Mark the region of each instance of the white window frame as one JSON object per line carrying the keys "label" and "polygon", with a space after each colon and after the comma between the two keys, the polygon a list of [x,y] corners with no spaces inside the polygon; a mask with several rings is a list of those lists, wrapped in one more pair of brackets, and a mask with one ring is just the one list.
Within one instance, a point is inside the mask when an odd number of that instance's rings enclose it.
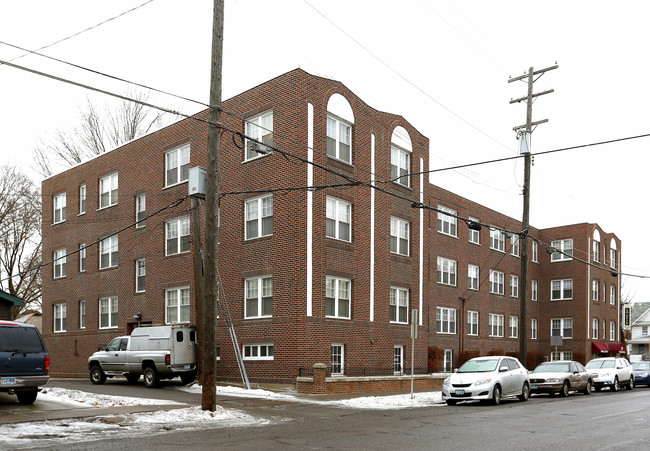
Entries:
{"label": "white window frame", "polygon": [[592,243],[592,257],[594,262],[600,262],[600,242],[595,240]]}
{"label": "white window frame", "polygon": [[274,343],[254,343],[252,344],[244,344],[242,347],[242,354],[243,360],[268,360],[266,361],[274,360]]}
{"label": "white window frame", "polygon": [[504,337],[504,314],[497,314],[489,313],[489,337]]}
{"label": "white window frame", "polygon": [[468,310],[467,315],[467,323],[468,327],[467,331],[467,335],[472,336],[479,336],[479,311],[474,311]]}
{"label": "white window frame", "polygon": [[[108,208],[112,206],[117,205],[118,201],[119,185],[119,180],[118,173],[114,172],[99,179],[99,206],[98,210]],[[102,196],[106,195],[106,197]]]}
{"label": "white window frame", "polygon": [[599,285],[600,287],[599,281],[595,280],[592,280],[592,300],[598,302],[599,300]]}
{"label": "white window frame", "polygon": [[[119,263],[119,244],[118,235],[112,235],[100,241],[99,246],[99,270],[117,267]],[[104,265],[102,262],[102,256],[106,255],[108,256],[108,264]]]}
{"label": "white window frame", "polygon": [[453,367],[453,350],[449,349],[445,349],[443,353],[443,372],[451,372]]}
{"label": "white window frame", "polygon": [[551,361],[558,361],[573,360],[573,352],[571,351],[560,351],[556,352],[554,351],[552,352],[551,353]]}
{"label": "white window frame", "polygon": [[518,333],[519,329],[518,318],[517,316],[510,316],[509,319],[509,337],[512,338],[518,338]]}
{"label": "white window frame", "polygon": [[[480,231],[471,229],[468,228],[468,232],[469,236],[468,238],[469,242],[475,244],[480,245]],[[470,217],[468,218],[470,222],[478,223],[481,222],[477,219]]]}
{"label": "white window frame", "polygon": [[[268,110],[245,119],[245,135],[251,138],[261,142],[269,146],[273,146],[273,110]],[[271,153],[261,148],[259,153],[253,149],[249,150],[248,139],[246,139],[244,145],[245,145],[244,156],[244,161],[251,161],[265,156]]]}
{"label": "white window frame", "polygon": [[[272,317],[273,303],[273,281],[271,275],[248,278],[244,280],[244,319],[257,318],[265,318]],[[270,312],[265,312],[266,300],[270,300]],[[252,309],[253,303],[257,308]]]}
{"label": "white window frame", "polygon": [[390,323],[404,324],[408,324],[409,320],[409,290],[405,288],[390,286],[389,303],[389,317]]}
{"label": "white window frame", "polygon": [[616,305],[616,287],[615,285],[611,285],[610,288],[610,305]]}
{"label": "white window frame", "polygon": [[[351,242],[352,234],[352,204],[334,197],[327,196],[326,201],[326,237],[347,242]],[[345,226],[347,226],[347,238],[345,235]]]}
{"label": "white window frame", "polygon": [[[188,286],[170,288],[165,290],[165,324],[189,323],[191,319],[190,303],[190,287]],[[174,305],[171,305],[170,301],[174,300]],[[173,318],[171,318],[170,312],[173,312]]]}
{"label": "white window frame", "polygon": [[617,267],[617,263],[616,259],[617,249],[613,248],[610,248],[610,267],[614,269],[618,268]]}
{"label": "white window frame", "polygon": [[454,237],[458,237],[457,213],[456,211],[446,207],[438,205],[437,220],[437,231],[442,234]]}
{"label": "white window frame", "polygon": [[531,280],[531,301],[535,301],[534,302],[538,301],[538,284],[537,280]]}
{"label": "white window frame", "polygon": [[53,251],[53,279],[66,278],[66,273],[67,261],[66,248],[61,248]]}
{"label": "white window frame", "polygon": [[393,216],[391,217],[390,236],[390,252],[394,254],[405,256],[409,256],[410,252],[410,223],[407,221]]}
{"label": "white window frame", "polygon": [[532,318],[531,321],[531,340],[537,340],[538,338],[538,322],[536,318]]}
{"label": "white window frame", "polygon": [[66,303],[59,303],[53,305],[54,310],[53,311],[53,332],[58,333],[67,332],[67,312]]}
{"label": "white window frame", "polygon": [[[189,178],[190,152],[190,144],[187,143],[165,152],[165,188],[173,186],[187,182]],[[176,180],[170,182],[170,174],[174,174]]]}
{"label": "white window frame", "polygon": [[520,239],[519,235],[515,234],[512,234],[510,238],[511,248],[511,255],[513,256],[520,257]]}
{"label": "white window frame", "polygon": [[[351,303],[352,299],[351,292],[351,280],[349,279],[331,276],[326,276],[326,317],[344,319],[351,319]],[[333,314],[327,314],[327,305],[330,301],[327,299],[332,299],[333,305]],[[341,306],[347,302],[347,316],[340,312]]]}
{"label": "white window frame", "polygon": [[610,321],[610,338],[609,336],[610,341],[615,341],[616,337],[616,324],[614,321]]}
{"label": "white window frame", "polygon": [[66,192],[62,192],[53,196],[53,224],[58,224],[66,221],[67,197]]}
{"label": "white window frame", "polygon": [[648,333],[649,327],[647,326],[641,326],[641,334],[642,336],[646,336],[650,335]]}
{"label": "white window frame", "polygon": [[457,261],[443,257],[437,256],[437,283],[442,285],[455,286],[457,285]]}
{"label": "white window frame", "polygon": [[480,267],[476,265],[468,264],[468,289],[473,290],[479,290],[480,286]]}
{"label": "white window frame", "polygon": [[505,274],[502,272],[494,270],[490,270],[489,277],[489,292],[493,294],[504,295],[505,287]]}
{"label": "white window frame", "polygon": [[[246,200],[244,204],[244,210],[245,222],[244,226],[245,234],[245,240],[250,240],[273,235],[273,195],[262,196]],[[270,231],[265,231],[265,224],[267,227],[270,221]],[[253,226],[256,233],[253,235]]]}
{"label": "white window frame", "polygon": [[518,298],[519,296],[519,277],[515,275],[510,275],[510,296],[514,298]]}
{"label": "white window frame", "polygon": [[490,228],[490,248],[497,251],[505,253],[505,234],[502,230],[495,228]]}
{"label": "white window frame", "polygon": [[556,251],[551,254],[551,262],[567,261],[572,260],[573,250],[573,239],[565,239],[561,240],[557,240],[551,241],[551,247],[556,250]]}
{"label": "white window frame", "polygon": [[139,259],[135,260],[135,293],[141,293],[146,292],[146,259],[144,258]]}
{"label": "white window frame", "polygon": [[[572,300],[573,298],[573,279],[557,279],[551,281],[551,301],[555,301]],[[554,292],[559,290],[554,290],[554,285],[559,282],[560,287],[559,291],[560,293],[560,297],[554,297]],[[566,292],[569,290],[568,285],[570,285],[571,294],[568,298]]]}
{"label": "white window frame", "polygon": [[[190,220],[188,216],[184,216],[170,220],[165,222],[165,255],[168,256],[181,254],[190,252]],[[175,241],[173,252],[169,252],[170,244],[171,241]],[[184,243],[187,249],[183,250]],[[186,242],[182,243],[185,237]]]}
{"label": "white window frame", "polygon": [[[328,143],[326,146],[326,152],[328,157],[333,158],[348,164],[352,164],[352,124],[330,113],[327,114],[326,135],[326,139]],[[349,154],[347,159],[342,154],[342,144],[347,144]],[[344,129],[347,133],[348,142],[346,143],[343,140],[345,136]],[[329,143],[333,143],[334,145],[332,150]]]}
{"label": "white window frame", "polygon": [[537,263],[538,263],[538,244],[536,241],[532,241],[531,246],[532,244],[531,250],[532,258],[532,262]]}
{"label": "white window frame", "polygon": [[343,376],[345,372],[345,345],[342,343],[332,343],[330,349],[330,362],[331,376]]}
{"label": "white window frame", "polygon": [[456,334],[456,310],[451,308],[441,307],[436,307],[436,332],[442,334]]}
{"label": "white window frame", "polygon": [[145,217],[146,217],[146,194],[138,194],[135,198],[135,219],[136,223],[135,228],[141,228],[145,227],[146,223]]}
{"label": "white window frame", "polygon": [[411,154],[408,150],[402,148],[393,143],[391,146],[391,180],[398,184],[406,187],[410,187],[410,176]]}
{"label": "white window frame", "polygon": [[86,264],[87,250],[86,243],[82,243],[79,247],[79,272],[86,272]]}
{"label": "white window frame", "polygon": [[[561,336],[565,339],[573,339],[573,318],[551,318],[551,336],[553,336],[553,331],[558,329],[560,333],[559,336]],[[565,335],[565,331],[569,329],[566,325],[570,324],[571,335]],[[558,322],[560,327],[554,329],[554,322]]]}
{"label": "white window frame", "polygon": [[593,318],[592,321],[592,339],[594,339],[594,340],[598,339],[599,324],[599,320],[597,318]]}
{"label": "white window frame", "polygon": [[404,346],[400,345],[394,345],[393,360],[393,375],[403,375],[404,371]]}
{"label": "white window frame", "polygon": [[82,329],[86,329],[86,301],[84,300],[80,300],[78,306],[79,304],[79,328]]}
{"label": "white window frame", "polygon": [[[118,299],[115,295],[110,297],[99,298],[99,306],[98,310],[99,314],[99,329],[112,329],[118,327],[118,320],[119,308]],[[106,314],[107,324],[103,324],[102,316]],[[104,310],[104,306],[107,306],[106,311]]]}
{"label": "white window frame", "polygon": [[86,184],[83,184],[79,186],[79,215],[85,214],[87,210],[87,204],[86,206],[87,196],[87,188]]}

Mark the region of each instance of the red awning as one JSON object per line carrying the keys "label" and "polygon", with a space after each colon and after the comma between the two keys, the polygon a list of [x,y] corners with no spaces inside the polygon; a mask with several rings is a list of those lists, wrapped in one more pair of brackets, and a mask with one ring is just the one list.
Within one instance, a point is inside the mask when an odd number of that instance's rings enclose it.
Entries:
{"label": "red awning", "polygon": [[609,353],[609,349],[606,343],[593,341],[592,344],[592,352],[605,354]]}
{"label": "red awning", "polygon": [[610,353],[624,353],[626,352],[624,344],[620,342],[611,342],[607,344],[609,352]]}

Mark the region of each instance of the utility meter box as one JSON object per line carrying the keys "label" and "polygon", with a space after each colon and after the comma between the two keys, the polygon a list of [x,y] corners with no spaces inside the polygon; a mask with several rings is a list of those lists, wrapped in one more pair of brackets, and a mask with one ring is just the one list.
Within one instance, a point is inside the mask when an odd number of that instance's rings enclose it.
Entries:
{"label": "utility meter box", "polygon": [[207,177],[207,172],[205,168],[199,167],[193,167],[189,169],[188,192],[189,196],[198,197],[205,200],[206,193]]}

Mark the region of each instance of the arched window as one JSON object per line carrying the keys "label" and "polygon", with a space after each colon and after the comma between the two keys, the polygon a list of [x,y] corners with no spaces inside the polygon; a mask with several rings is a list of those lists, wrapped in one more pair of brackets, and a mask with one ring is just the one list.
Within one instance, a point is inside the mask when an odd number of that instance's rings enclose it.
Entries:
{"label": "arched window", "polygon": [[334,94],[329,98],[327,109],[327,156],[332,157],[352,165],[352,127],[354,123],[354,115],[351,107],[348,101],[340,94]]}
{"label": "arched window", "polygon": [[617,267],[617,247],[616,242],[613,237],[611,240],[610,249],[610,267],[616,269]]}
{"label": "arched window", "polygon": [[401,185],[410,187],[410,173],[412,146],[411,140],[407,130],[401,126],[397,126],[392,133],[391,142],[391,180]]}

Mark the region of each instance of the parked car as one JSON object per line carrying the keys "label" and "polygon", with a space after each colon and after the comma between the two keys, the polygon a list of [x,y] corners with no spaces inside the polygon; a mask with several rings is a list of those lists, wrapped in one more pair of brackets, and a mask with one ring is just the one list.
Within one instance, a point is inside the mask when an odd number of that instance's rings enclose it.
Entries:
{"label": "parked car", "polygon": [[632,367],[628,360],[622,357],[605,357],[590,360],[585,366],[592,374],[595,391],[599,391],[604,387],[608,387],[613,391],[618,391],[623,384],[629,390],[633,389],[635,381]]}
{"label": "parked car", "polygon": [[449,405],[455,405],[458,401],[477,400],[489,400],[496,405],[500,404],[502,398],[516,396],[522,401],[527,401],[530,394],[529,376],[528,371],[516,358],[504,356],[489,356],[470,359],[466,362],[450,376],[444,380],[442,387],[442,399]]}
{"label": "parked car", "polygon": [[634,376],[634,384],[638,386],[639,385],[645,385],[650,387],[650,362],[646,362],[642,361],[643,362],[636,362],[632,364]]}
{"label": "parked car", "polygon": [[558,393],[564,397],[568,396],[570,391],[580,391],[585,394],[591,394],[593,383],[591,374],[581,363],[574,361],[553,361],[542,363],[535,368],[530,375],[530,387],[531,393],[548,393],[552,395]]}
{"label": "parked car", "polygon": [[184,385],[194,381],[197,372],[196,359],[196,335],[194,326],[176,324],[161,326],[143,326],[135,328],[130,336],[115,337],[109,344],[93,354],[88,359],[88,364],[90,379],[93,384],[103,384],[107,377],[124,376],[131,383],[136,383],[143,375],[144,382],[147,387],[155,387],[161,379],[170,379],[179,375]]}
{"label": "parked car", "polygon": [[42,386],[48,383],[49,379],[48,375],[50,360],[45,344],[39,331],[34,325],[11,321],[0,321],[0,391],[16,395],[20,404],[33,404]]}

